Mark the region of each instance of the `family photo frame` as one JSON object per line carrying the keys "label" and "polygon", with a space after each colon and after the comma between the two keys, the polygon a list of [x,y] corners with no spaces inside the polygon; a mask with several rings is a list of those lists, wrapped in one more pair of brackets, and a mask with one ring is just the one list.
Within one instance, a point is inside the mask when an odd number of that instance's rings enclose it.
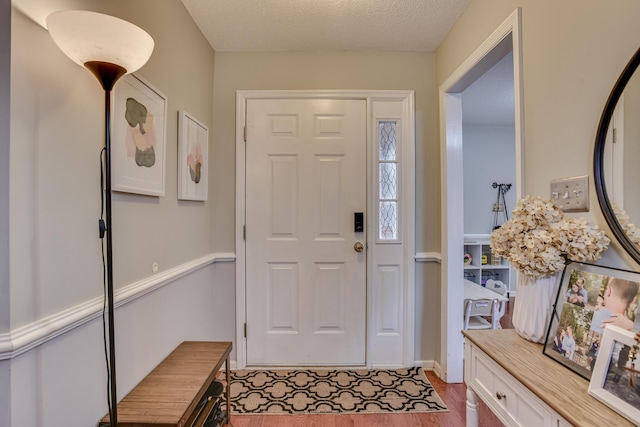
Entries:
{"label": "family photo frame", "polygon": [[635,359],[634,348],[637,352],[638,344],[635,338],[636,333],[616,326],[610,326],[605,329],[598,357],[589,385],[587,392],[636,424],[640,421],[640,369],[640,363]]}
{"label": "family photo frame", "polygon": [[611,325],[620,327],[628,331],[640,331],[640,316],[638,312],[638,304],[640,300],[640,273],[619,269],[574,262],[565,267],[548,327],[542,352],[587,379],[591,379],[600,353],[604,331]]}
{"label": "family photo frame", "polygon": [[167,97],[138,75],[130,74],[122,77],[117,83],[113,100],[113,134],[111,147],[112,175],[112,189],[116,191],[156,196],[165,196],[167,101]]}

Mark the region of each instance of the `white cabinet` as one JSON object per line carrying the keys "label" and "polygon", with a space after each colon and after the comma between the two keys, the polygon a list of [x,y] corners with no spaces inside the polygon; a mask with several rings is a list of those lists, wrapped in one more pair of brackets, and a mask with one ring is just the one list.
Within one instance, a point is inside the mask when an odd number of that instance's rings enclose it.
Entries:
{"label": "white cabinet", "polygon": [[611,426],[620,427],[633,426],[631,422],[588,393],[589,382],[574,372],[542,353],[542,345],[528,341],[521,337],[512,329],[499,330],[462,330],[465,340],[464,379],[467,387],[466,422],[467,427],[478,427],[478,403],[481,399],[487,406],[506,426],[531,427],[596,427]]}
{"label": "white cabinet", "polygon": [[[468,372],[465,381],[468,387],[467,397],[472,403],[475,397],[470,393],[476,393],[506,426],[556,427],[560,425],[571,426],[551,409],[493,361],[485,355],[476,347],[467,343],[465,350],[465,363],[469,363]],[[477,413],[467,404],[467,426],[477,426],[473,421],[473,417],[477,418]]]}
{"label": "white cabinet", "polygon": [[464,263],[464,278],[478,284],[484,285],[488,279],[499,280],[507,286],[508,293],[515,291],[515,276],[509,263],[505,258],[493,257],[487,236],[478,237],[472,236],[465,236],[464,247],[464,252],[465,256]]}

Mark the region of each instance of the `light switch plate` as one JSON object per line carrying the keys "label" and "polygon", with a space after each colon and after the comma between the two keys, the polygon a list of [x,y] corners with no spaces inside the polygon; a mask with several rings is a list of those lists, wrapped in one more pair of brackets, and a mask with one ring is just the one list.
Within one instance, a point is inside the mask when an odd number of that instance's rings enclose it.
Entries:
{"label": "light switch plate", "polygon": [[552,200],[566,212],[589,212],[589,198],[588,175],[574,177],[564,178],[551,181],[550,190]]}

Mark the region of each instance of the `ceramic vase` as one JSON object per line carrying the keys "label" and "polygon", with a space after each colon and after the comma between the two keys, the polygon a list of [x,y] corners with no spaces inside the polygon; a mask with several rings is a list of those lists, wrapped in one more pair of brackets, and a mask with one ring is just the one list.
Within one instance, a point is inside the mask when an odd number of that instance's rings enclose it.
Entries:
{"label": "ceramic vase", "polygon": [[545,338],[554,303],[557,295],[558,288],[561,278],[561,272],[550,276],[539,278],[533,278],[518,272],[517,287],[517,293],[515,299],[512,320],[514,328],[519,335],[528,340],[538,343],[543,343]]}

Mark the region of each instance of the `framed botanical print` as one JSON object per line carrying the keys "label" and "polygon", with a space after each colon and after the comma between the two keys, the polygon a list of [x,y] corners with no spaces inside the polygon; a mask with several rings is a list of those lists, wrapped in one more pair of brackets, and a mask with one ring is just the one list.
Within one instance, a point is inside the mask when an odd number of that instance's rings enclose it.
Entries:
{"label": "framed botanical print", "polygon": [[183,200],[189,200],[206,201],[208,194],[208,128],[194,117],[183,110],[178,112],[178,199]]}
{"label": "framed botanical print", "polygon": [[165,186],[167,99],[161,92],[137,75],[130,74],[122,77],[115,87],[113,111],[113,135],[111,147],[112,175],[112,187],[114,191],[160,196],[165,195]]}

